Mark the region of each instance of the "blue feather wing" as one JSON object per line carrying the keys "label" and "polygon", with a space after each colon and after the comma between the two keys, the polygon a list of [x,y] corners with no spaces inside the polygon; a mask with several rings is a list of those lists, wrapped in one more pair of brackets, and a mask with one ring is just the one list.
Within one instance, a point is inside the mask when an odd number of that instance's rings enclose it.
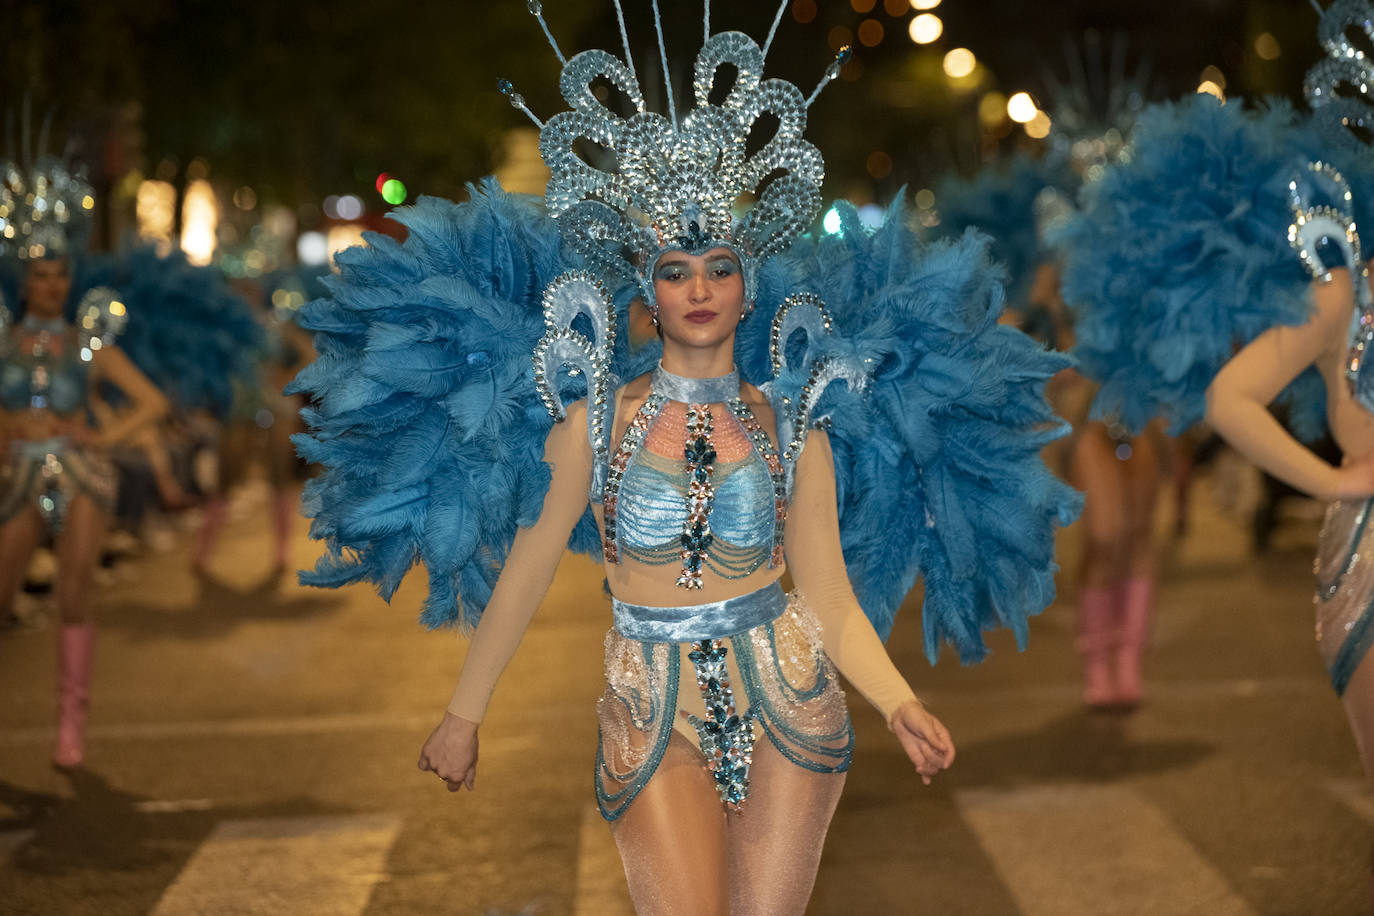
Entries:
{"label": "blue feather wing", "polygon": [[1025,306],[1036,267],[1050,256],[1037,231],[1035,200],[1047,188],[1054,188],[1071,200],[1080,182],[1071,170],[1054,166],[1045,159],[1018,154],[1000,168],[984,168],[971,178],[947,176],[935,183],[935,205],[940,219],[937,236],[956,240],[972,227],[990,236],[992,257],[1007,271],[1007,300],[1014,307]]}
{"label": "blue feather wing", "polygon": [[102,284],[118,290],[128,307],[129,321],[118,342],[122,350],[177,406],[185,410],[206,409],[224,418],[230,411],[235,384],[251,384],[255,370],[254,355],[261,346],[262,334],[249,305],[237,295],[215,269],[191,265],[179,250],[162,256],[152,246],[142,246],[82,259],[74,289],[83,291]]}
{"label": "blue feather wing", "polygon": [[[1136,128],[1131,161],[1112,168],[1088,194],[1083,211],[1066,226],[1057,240],[1064,253],[1063,296],[1075,313],[1077,341],[1074,354],[1084,372],[1102,385],[1092,410],[1097,418],[1117,417],[1134,432],[1161,414],[1176,433],[1203,419],[1206,387],[1236,350],[1272,326],[1300,324],[1309,316],[1308,280],[1285,235],[1292,216],[1286,186],[1318,152],[1296,127],[1291,112],[1281,107],[1258,113],[1201,94],[1187,101],[1153,106],[1144,112]],[[1320,399],[1294,395],[1321,383],[1314,372],[1299,379],[1279,398],[1294,405],[1297,430],[1309,436],[1321,430]]]}
{"label": "blue feather wing", "polygon": [[[833,385],[821,400],[835,456],[842,546],[850,578],[862,606],[882,637],[889,633],[897,610],[919,576],[924,580],[923,624],[927,654],[933,662],[946,642],[968,663],[986,655],[983,631],[1008,626],[1024,646],[1029,620],[1054,598],[1053,530],[1078,516],[1079,496],[1051,475],[1038,456],[1043,446],[1066,432],[1044,400],[1045,382],[1069,362],[1014,329],[997,324],[1004,303],[1000,274],[989,258],[986,238],[975,233],[926,245],[911,231],[909,216],[899,199],[876,232],[863,229],[853,208],[841,203],[842,232],[803,240],[764,269],[761,302],[775,302],[797,291],[813,291],[830,304],[835,330],[823,346],[842,358],[862,360],[872,375],[867,390],[857,394]],[[745,375],[762,380],[768,373],[766,327],[746,325],[739,352]],[[783,391],[801,380],[779,378]]]}
{"label": "blue feather wing", "polygon": [[[560,251],[558,230],[537,198],[506,193],[491,181],[472,189],[471,200],[459,204],[428,197],[393,214],[408,232],[405,242],[374,234],[366,245],[338,255],[339,275],[325,281],[330,296],[306,304],[296,320],[315,335],[318,357],[287,389],[310,394],[312,404],[303,412],[311,431],[296,438],[301,456],[324,466],[324,473],[308,485],[305,510],[313,519],[311,535],[325,541],[328,549],[314,570],[302,574],[303,583],[327,587],[368,580],[388,599],[408,570],[418,562],[427,568],[429,591],[420,618],[428,626],[477,624],[519,526],[535,522],[551,477],[541,453],[552,420],[536,398],[530,354],[543,331],[542,297],[545,286],[570,266]],[[583,524],[571,545],[587,551],[596,546]]]}

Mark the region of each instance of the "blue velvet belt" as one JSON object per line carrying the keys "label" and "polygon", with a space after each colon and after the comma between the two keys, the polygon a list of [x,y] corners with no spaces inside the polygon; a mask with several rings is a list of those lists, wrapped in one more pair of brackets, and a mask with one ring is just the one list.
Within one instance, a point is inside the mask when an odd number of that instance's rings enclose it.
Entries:
{"label": "blue velvet belt", "polygon": [[723,638],[744,632],[776,619],[786,608],[787,598],[779,582],[775,582],[750,593],[722,601],[703,604],[671,607],[636,606],[613,598],[614,629],[626,638],[649,643],[676,643]]}

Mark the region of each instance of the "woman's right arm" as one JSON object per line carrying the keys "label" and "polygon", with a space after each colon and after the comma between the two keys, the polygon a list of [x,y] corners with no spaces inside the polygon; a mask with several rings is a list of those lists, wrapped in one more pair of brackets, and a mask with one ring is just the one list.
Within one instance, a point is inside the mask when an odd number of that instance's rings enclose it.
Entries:
{"label": "woman's right arm", "polygon": [[549,588],[572,531],[586,510],[591,476],[592,455],[587,436],[585,404],[570,405],[566,420],[553,426],[545,443],[544,460],[552,466],[551,482],[538,519],[532,527],[519,529],[490,599],[470,643],[461,675],[445,716],[424,745],[418,764],[420,770],[434,770],[453,791],[463,784],[472,789],[477,757],[477,730],[497,682]]}
{"label": "woman's right arm", "polygon": [[1207,422],[1234,447],[1268,473],[1303,492],[1324,499],[1355,498],[1374,494],[1374,467],[1368,459],[1340,467],[1331,466],[1294,438],[1266,408],[1295,377],[1335,348],[1344,351],[1353,295],[1350,272],[1338,269],[1327,283],[1313,285],[1314,314],[1304,325],[1276,327],[1266,331],[1237,353],[1221,370],[1206,391]]}

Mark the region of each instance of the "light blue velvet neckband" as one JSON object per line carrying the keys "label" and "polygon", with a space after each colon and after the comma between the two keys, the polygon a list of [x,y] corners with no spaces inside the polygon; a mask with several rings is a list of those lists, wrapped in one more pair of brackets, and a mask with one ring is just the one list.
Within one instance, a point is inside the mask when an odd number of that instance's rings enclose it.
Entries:
{"label": "light blue velvet neckband", "polygon": [[757,627],[776,619],[786,608],[787,598],[777,580],[770,584],[747,594],[722,601],[696,605],[669,607],[639,606],[613,599],[614,627],[623,637],[649,643],[677,643],[729,637]]}
{"label": "light blue velvet neckband", "polygon": [[735,370],[724,376],[705,378],[697,378],[680,376],[665,370],[661,363],[653,370],[651,378],[651,389],[669,400],[692,404],[723,403],[740,396],[739,372]]}

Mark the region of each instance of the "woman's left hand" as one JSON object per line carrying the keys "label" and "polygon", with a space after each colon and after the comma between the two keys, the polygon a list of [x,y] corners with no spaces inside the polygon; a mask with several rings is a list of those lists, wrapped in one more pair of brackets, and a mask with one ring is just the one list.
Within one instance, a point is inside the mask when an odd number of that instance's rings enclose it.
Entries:
{"label": "woman's left hand", "polygon": [[893,715],[889,725],[926,785],[930,784],[934,776],[951,765],[955,758],[955,748],[947,730],[939,720],[931,714],[918,699],[903,704]]}

